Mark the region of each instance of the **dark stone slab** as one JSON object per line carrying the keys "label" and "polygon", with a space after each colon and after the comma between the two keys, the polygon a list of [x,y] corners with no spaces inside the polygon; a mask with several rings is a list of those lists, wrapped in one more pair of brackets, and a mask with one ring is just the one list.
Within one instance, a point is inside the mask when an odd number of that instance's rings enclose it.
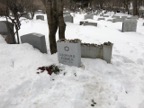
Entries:
{"label": "dark stone slab", "polygon": [[73,17],[70,15],[66,15],[68,16],[64,16],[64,20],[65,22],[69,22],[73,23]]}
{"label": "dark stone slab", "polygon": [[42,15],[37,15],[36,17],[37,21],[39,19],[44,21],[44,16]]}
{"label": "dark stone slab", "polygon": [[14,34],[14,25],[12,23],[5,21],[0,21],[0,34],[2,34],[2,35],[5,39],[7,43],[11,44],[15,44],[16,42]]}
{"label": "dark stone slab", "polygon": [[43,34],[35,33],[31,33],[29,34],[28,34],[21,36],[21,42],[24,43],[28,43],[32,45],[33,47],[38,49],[43,53],[47,53],[47,51],[45,37]]}
{"label": "dark stone slab", "polygon": [[93,19],[93,14],[86,14],[84,17],[84,19]]}
{"label": "dark stone slab", "polygon": [[86,22],[85,21],[84,26],[88,26],[86,25],[91,26],[96,26],[97,28],[97,23],[93,22]]}

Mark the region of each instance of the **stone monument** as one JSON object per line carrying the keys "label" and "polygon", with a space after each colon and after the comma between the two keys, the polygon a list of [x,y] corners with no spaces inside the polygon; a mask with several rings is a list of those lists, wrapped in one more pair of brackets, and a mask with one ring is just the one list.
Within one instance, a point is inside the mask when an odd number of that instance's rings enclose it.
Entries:
{"label": "stone monument", "polygon": [[28,34],[21,36],[21,42],[24,43],[28,43],[32,45],[33,47],[38,49],[43,53],[47,53],[47,51],[45,37],[43,34],[35,33],[31,33],[29,34]]}
{"label": "stone monument", "polygon": [[59,62],[63,64],[71,66],[75,66],[80,67],[81,65],[81,44],[80,46],[81,42],[78,40],[72,40],[68,41],[70,40],[59,41],[61,40],[57,41],[57,45],[58,57]]}

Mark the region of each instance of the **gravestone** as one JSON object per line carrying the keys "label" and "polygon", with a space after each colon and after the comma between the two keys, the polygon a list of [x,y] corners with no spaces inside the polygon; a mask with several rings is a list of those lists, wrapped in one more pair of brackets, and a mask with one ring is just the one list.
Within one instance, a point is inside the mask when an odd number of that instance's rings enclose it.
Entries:
{"label": "gravestone", "polygon": [[32,33],[28,34],[21,36],[21,42],[24,43],[28,43],[32,45],[33,47],[38,49],[43,53],[47,53],[46,43],[45,40],[45,36],[43,34],[35,33]]}
{"label": "gravestone", "polygon": [[30,15],[28,13],[25,13],[21,16],[28,19],[31,19]]}
{"label": "gravestone", "polygon": [[117,19],[121,17],[119,16],[112,16],[112,18],[113,18]]}
{"label": "gravestone", "polygon": [[0,21],[0,34],[2,34],[2,35],[5,39],[6,42],[10,44],[15,44],[16,42],[14,34],[14,25],[12,23],[5,21]]}
{"label": "gravestone", "polygon": [[117,19],[113,19],[112,22],[114,23],[118,22],[122,22],[126,19],[119,18],[115,18]]}
{"label": "gravestone", "polygon": [[86,58],[102,58],[102,46],[100,45],[92,44],[82,43],[81,46],[81,57]]}
{"label": "gravestone", "polygon": [[73,23],[73,17],[70,15],[68,15],[64,17],[64,21],[66,22],[70,22]]}
{"label": "gravestone", "polygon": [[130,16],[132,17],[128,17],[128,19],[138,19],[138,16]]}
{"label": "gravestone", "polygon": [[144,27],[144,22],[143,25]]}
{"label": "gravestone", "polygon": [[109,17],[109,15],[103,15],[103,17]]}
{"label": "gravestone", "polygon": [[70,12],[68,11],[64,11],[63,14],[64,18],[65,16],[69,16],[70,14]]}
{"label": "gravestone", "polygon": [[36,17],[37,21],[39,19],[44,21],[44,16],[42,15],[37,15]]}
{"label": "gravestone", "polygon": [[95,22],[86,22],[85,21],[84,26],[88,26],[86,25],[91,26],[97,26],[97,23]]}
{"label": "gravestone", "polygon": [[108,19],[107,21],[113,22],[113,19]]}
{"label": "gravestone", "polygon": [[133,19],[127,19],[129,20],[125,20],[122,24],[122,32],[136,32],[137,26],[137,20]]}
{"label": "gravestone", "polygon": [[126,16],[121,16],[121,18],[125,19],[129,18]]}
{"label": "gravestone", "polygon": [[63,64],[71,66],[75,66],[80,67],[81,65],[81,50],[80,43],[81,45],[80,41],[75,43],[76,42],[62,41],[58,41],[57,44],[58,58],[59,62]]}
{"label": "gravestone", "polygon": [[93,19],[93,14],[86,14],[84,17],[84,19]]}
{"label": "gravestone", "polygon": [[84,23],[88,23],[88,21],[80,21],[79,25],[80,23],[80,25],[84,25]]}
{"label": "gravestone", "polygon": [[103,44],[103,53],[102,51],[103,57],[102,56],[103,60],[104,60],[108,63],[111,63],[112,53],[112,51],[113,43],[109,42],[107,42]]}
{"label": "gravestone", "polygon": [[105,18],[99,18],[96,20],[100,21],[101,20],[105,20]]}

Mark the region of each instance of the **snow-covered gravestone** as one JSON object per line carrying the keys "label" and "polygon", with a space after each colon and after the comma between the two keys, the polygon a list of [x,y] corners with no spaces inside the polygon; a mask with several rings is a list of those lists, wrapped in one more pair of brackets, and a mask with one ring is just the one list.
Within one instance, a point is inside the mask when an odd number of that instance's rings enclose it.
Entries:
{"label": "snow-covered gravestone", "polygon": [[129,20],[124,20],[122,26],[122,32],[136,32],[137,26],[137,20],[133,19],[127,19]]}
{"label": "snow-covered gravestone", "polygon": [[66,15],[65,17],[64,15],[64,20],[65,22],[69,22],[73,23],[73,17],[70,15]]}
{"label": "snow-covered gravestone", "polygon": [[37,15],[36,17],[37,21],[39,19],[44,21],[44,16],[42,15]]}
{"label": "snow-covered gravestone", "polygon": [[86,22],[85,21],[84,26],[96,26],[97,28],[97,23],[95,22]]}
{"label": "snow-covered gravestone", "polygon": [[14,34],[14,25],[12,23],[5,21],[0,21],[0,34],[2,34],[2,35],[5,39],[6,42],[10,44],[15,44],[16,42]]}
{"label": "snow-covered gravestone", "polygon": [[99,18],[96,20],[100,21],[101,20],[105,20],[105,18]]}
{"label": "snow-covered gravestone", "polygon": [[105,42],[103,45],[103,53],[102,51],[103,57],[102,55],[103,61],[104,59],[107,63],[111,63],[112,53],[112,51],[113,43],[109,42]]}
{"label": "snow-covered gravestone", "polygon": [[33,47],[38,49],[43,53],[47,53],[46,43],[45,40],[45,36],[41,34],[37,33],[32,33],[28,34],[21,36],[21,42],[24,43],[28,43],[32,45]]}
{"label": "snow-covered gravestone", "polygon": [[93,19],[93,14],[86,14],[84,17],[84,19]]}
{"label": "snow-covered gravestone", "polygon": [[80,67],[81,65],[81,44],[80,46],[81,42],[78,40],[72,40],[70,41],[67,40],[63,41],[58,41],[57,44],[58,57],[59,63],[60,63],[71,66],[75,66]]}

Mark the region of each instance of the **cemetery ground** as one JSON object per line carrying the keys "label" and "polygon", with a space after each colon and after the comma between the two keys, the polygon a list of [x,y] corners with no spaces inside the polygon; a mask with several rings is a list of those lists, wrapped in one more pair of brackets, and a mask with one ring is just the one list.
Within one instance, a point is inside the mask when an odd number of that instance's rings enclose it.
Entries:
{"label": "cemetery ground", "polygon": [[[110,64],[100,59],[94,59],[82,58],[82,67],[76,67],[59,64],[58,61],[57,54],[52,55],[48,54],[44,54],[30,45],[26,43],[22,44],[7,44],[0,35],[0,108],[144,108],[144,32],[143,19],[138,19],[137,30],[136,32],[121,32],[122,22],[113,23],[109,21],[105,20],[97,21],[98,16],[95,16],[93,21],[91,18],[89,21],[96,22],[98,23],[97,27],[93,26],[83,26],[79,25],[79,21],[83,20],[83,15],[79,14],[75,14],[74,23],[67,23],[66,34],[66,39],[73,39],[78,38],[82,40],[82,42],[101,44],[104,42],[110,41],[114,44],[113,48],[112,59]],[[20,36],[25,34],[34,32],[43,34],[46,36],[47,48],[49,48],[48,41],[48,29],[46,20],[37,20],[22,20],[22,26],[20,32]],[[49,75],[45,72],[37,75],[37,68],[43,66],[48,66],[53,64],[59,66],[61,70],[59,74],[55,74]],[[110,16],[113,13],[109,13]],[[4,20],[2,17],[0,20]],[[109,17],[105,19],[109,19]]]}

